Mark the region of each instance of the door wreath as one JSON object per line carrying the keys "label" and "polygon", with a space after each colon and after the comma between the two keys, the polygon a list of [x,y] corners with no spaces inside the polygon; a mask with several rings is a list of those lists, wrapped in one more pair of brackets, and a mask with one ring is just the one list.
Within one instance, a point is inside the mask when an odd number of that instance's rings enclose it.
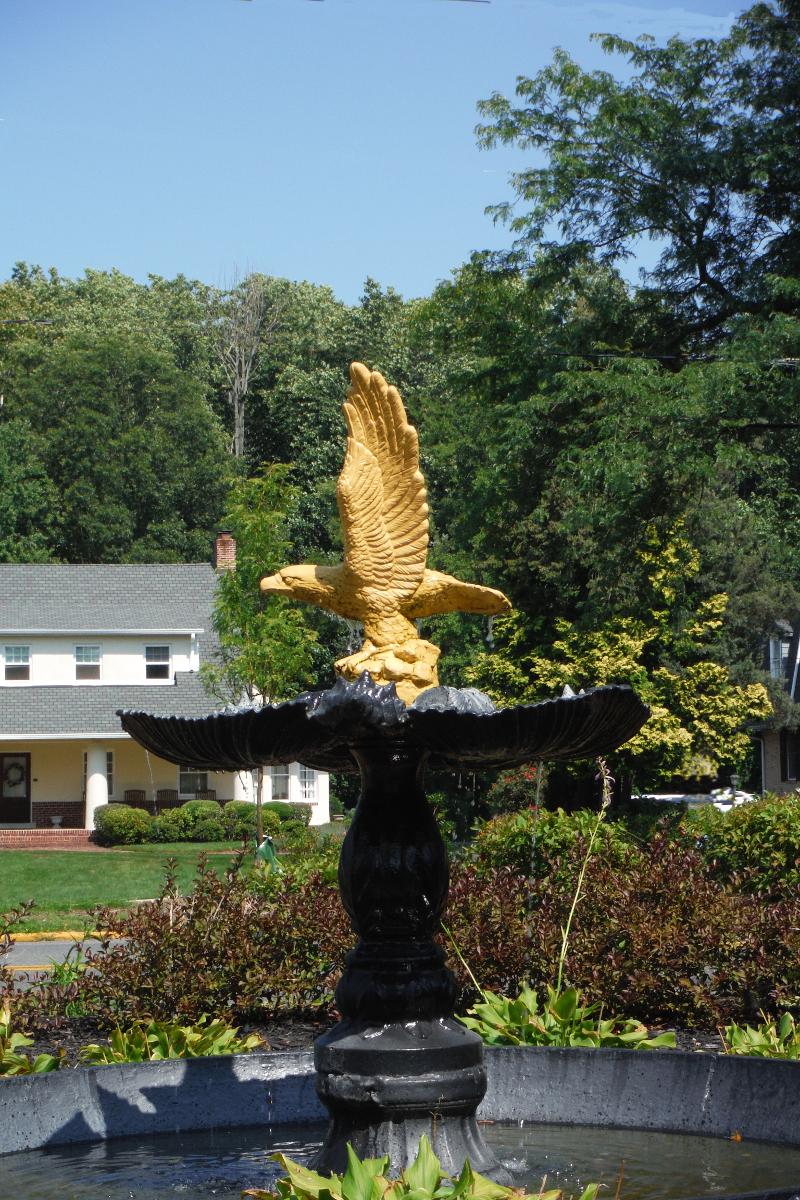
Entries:
{"label": "door wreath", "polygon": [[16,787],[25,781],[25,768],[21,763],[12,762],[5,767],[3,774],[4,783],[9,787]]}

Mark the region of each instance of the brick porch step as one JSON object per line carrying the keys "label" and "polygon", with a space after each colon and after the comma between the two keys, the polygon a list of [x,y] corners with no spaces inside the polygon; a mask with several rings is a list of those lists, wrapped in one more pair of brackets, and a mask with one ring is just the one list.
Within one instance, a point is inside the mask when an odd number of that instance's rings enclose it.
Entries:
{"label": "brick porch step", "polygon": [[89,848],[94,845],[92,831],[83,829],[25,829],[7,830],[0,829],[0,847],[19,849],[23,848],[42,849],[72,848],[82,846]]}

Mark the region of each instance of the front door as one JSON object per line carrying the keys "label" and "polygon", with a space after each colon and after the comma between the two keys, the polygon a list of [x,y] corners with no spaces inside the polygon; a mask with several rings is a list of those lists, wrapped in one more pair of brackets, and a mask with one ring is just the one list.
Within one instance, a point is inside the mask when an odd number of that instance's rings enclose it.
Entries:
{"label": "front door", "polygon": [[0,768],[2,772],[2,796],[0,800],[0,825],[11,825],[15,824],[26,825],[31,823],[30,753],[7,753],[0,755]]}

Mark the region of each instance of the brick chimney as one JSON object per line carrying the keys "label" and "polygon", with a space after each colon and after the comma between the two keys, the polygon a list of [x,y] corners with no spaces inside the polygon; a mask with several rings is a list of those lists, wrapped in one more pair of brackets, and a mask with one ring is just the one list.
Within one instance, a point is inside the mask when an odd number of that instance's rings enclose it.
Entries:
{"label": "brick chimney", "polygon": [[226,570],[233,570],[236,565],[236,542],[230,530],[222,529],[216,535],[214,547],[214,568],[219,572]]}

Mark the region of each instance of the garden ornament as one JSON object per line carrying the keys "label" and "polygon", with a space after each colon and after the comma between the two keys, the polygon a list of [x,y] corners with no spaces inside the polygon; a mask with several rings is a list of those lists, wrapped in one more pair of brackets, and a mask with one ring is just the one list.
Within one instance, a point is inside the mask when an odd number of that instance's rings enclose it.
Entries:
{"label": "garden ornament", "polygon": [[399,698],[410,704],[423,689],[437,686],[438,647],[419,637],[413,620],[437,614],[458,611],[495,616],[512,608],[502,592],[425,568],[429,541],[427,495],[419,465],[418,434],[408,421],[400,395],[377,371],[370,372],[362,363],[353,363],[349,369],[352,383],[343,406],[348,430],[346,455],[336,491],[345,545],[344,562],[335,566],[294,565],[262,580],[261,590],[284,595],[329,609],[344,618],[364,623],[365,641],[360,651],[335,663],[337,673],[355,682],[365,670],[378,683],[394,682]]}

